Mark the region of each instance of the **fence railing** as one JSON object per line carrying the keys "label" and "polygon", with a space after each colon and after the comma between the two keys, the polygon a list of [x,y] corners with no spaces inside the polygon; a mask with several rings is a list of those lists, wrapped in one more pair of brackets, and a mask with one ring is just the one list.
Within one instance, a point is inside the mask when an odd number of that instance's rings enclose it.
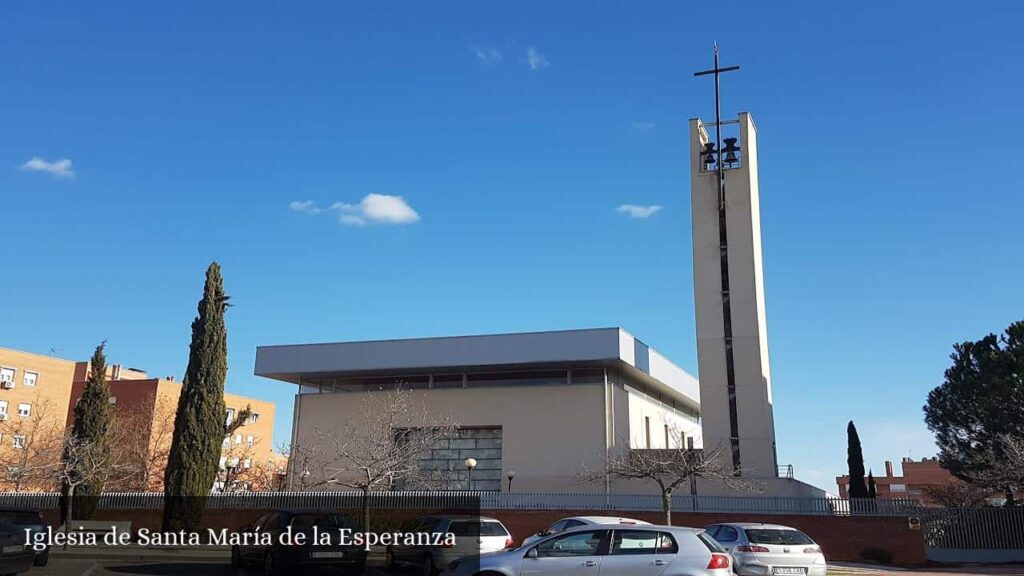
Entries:
{"label": "fence railing", "polygon": [[[552,493],[447,491],[443,492],[390,491],[369,493],[369,506],[380,509],[432,509],[628,511],[662,511],[661,495],[651,494]],[[852,499],[749,496],[697,496],[679,494],[672,497],[672,507],[674,512],[731,513],[754,513],[794,515],[841,516],[917,516],[928,510],[912,499]],[[301,508],[311,507],[358,508],[362,506],[362,493],[350,491],[325,491],[321,492],[255,492],[213,493],[208,496],[207,509]],[[162,509],[165,496],[161,493],[137,493],[107,493],[100,496],[98,504],[99,509]],[[0,506],[54,509],[60,505],[59,493],[0,493]]]}
{"label": "fence railing", "polygon": [[924,517],[924,529],[926,545],[931,548],[954,549],[1024,550],[1024,508],[966,508],[937,511]]}

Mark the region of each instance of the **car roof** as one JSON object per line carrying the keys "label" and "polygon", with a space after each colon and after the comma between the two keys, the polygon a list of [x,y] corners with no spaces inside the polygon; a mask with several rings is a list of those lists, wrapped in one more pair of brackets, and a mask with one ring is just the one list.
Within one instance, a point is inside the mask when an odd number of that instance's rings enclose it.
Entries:
{"label": "car roof", "polygon": [[596,526],[594,525],[583,525],[570,528],[558,533],[558,535],[579,532],[583,532],[598,529],[613,529],[623,531],[627,530],[634,531],[642,531],[655,529],[680,533],[686,532],[697,533],[703,532],[704,528],[696,528],[681,526],[653,525],[649,524],[643,525],[633,524],[604,524]]}
{"label": "car roof", "polygon": [[711,525],[724,525],[742,529],[753,528],[769,529],[792,530],[800,531],[798,529],[788,526],[773,524],[750,522],[735,522],[731,523],[716,523]]}
{"label": "car roof", "polygon": [[430,515],[421,517],[419,519],[432,518],[454,521],[467,521],[494,522],[501,522],[497,519],[483,516],[469,515]]}
{"label": "car roof", "polygon": [[[618,516],[575,516],[573,517],[563,518],[562,521],[567,520],[577,520],[596,523],[594,524],[626,524],[630,523],[648,525],[651,523],[641,520]],[[624,520],[629,522],[621,522]]]}

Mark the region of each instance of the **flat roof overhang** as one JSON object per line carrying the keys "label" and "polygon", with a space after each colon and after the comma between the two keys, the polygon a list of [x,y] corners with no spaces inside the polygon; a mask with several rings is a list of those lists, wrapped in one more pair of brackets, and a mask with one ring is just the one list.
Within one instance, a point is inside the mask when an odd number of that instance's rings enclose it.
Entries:
{"label": "flat roof overhang", "polygon": [[654,389],[688,405],[695,410],[699,409],[699,385],[695,378],[621,328],[601,328],[542,332],[291,345],[257,347],[255,375],[295,384],[325,378],[352,378],[379,375],[411,376],[428,372],[464,372],[601,367],[617,368]]}

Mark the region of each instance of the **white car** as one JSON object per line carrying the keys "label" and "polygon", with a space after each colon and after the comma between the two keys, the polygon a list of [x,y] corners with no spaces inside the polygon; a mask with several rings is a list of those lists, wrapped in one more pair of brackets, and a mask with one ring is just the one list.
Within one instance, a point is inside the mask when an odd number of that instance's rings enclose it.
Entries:
{"label": "white car", "polygon": [[570,528],[587,525],[619,524],[634,525],[650,525],[650,523],[640,520],[622,517],[602,516],[579,516],[560,519],[545,529],[529,536],[523,540],[522,546],[526,546],[543,538],[563,531]]}
{"label": "white car", "polygon": [[726,523],[709,525],[706,531],[733,556],[735,573],[741,576],[826,576],[827,564],[820,547],[806,534],[792,527],[759,523]]}
{"label": "white car", "polygon": [[386,561],[389,569],[394,569],[401,565],[416,567],[420,573],[426,576],[432,576],[441,568],[453,561],[467,556],[474,557],[484,554],[514,547],[513,539],[504,525],[497,519],[479,516],[465,515],[438,515],[419,518],[409,526],[408,532],[417,533],[426,533],[453,534],[456,543],[452,546],[423,546],[395,545],[386,547]]}
{"label": "white car", "polygon": [[730,558],[721,546],[702,529],[649,525],[644,526],[616,524],[578,526],[544,538],[529,546],[473,557],[465,557],[448,565],[442,576],[591,576],[607,575],[618,576],[732,576]]}

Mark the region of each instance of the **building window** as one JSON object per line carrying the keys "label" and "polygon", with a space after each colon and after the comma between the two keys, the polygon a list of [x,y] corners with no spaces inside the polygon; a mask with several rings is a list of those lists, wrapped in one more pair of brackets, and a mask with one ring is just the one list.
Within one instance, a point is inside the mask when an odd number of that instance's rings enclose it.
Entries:
{"label": "building window", "polygon": [[230,440],[230,436],[226,436],[223,441],[222,445],[225,449],[226,448],[230,447],[231,442]]}
{"label": "building window", "polygon": [[252,435],[248,435],[250,436],[247,436],[246,441],[248,446],[253,446],[254,444],[254,438]]}
{"label": "building window", "polygon": [[25,386],[35,386],[38,380],[38,373],[34,372],[30,372],[26,371],[24,374],[23,382]]}
{"label": "building window", "polygon": [[670,428],[668,424],[664,424],[664,437],[665,449],[671,449],[670,432]]}
{"label": "building window", "polygon": [[243,460],[242,468],[248,469],[251,468],[252,464],[251,458],[247,458]]}
{"label": "building window", "polygon": [[226,469],[226,460],[227,460],[225,456],[221,456],[219,460],[218,468],[222,470]]}
{"label": "building window", "polygon": [[8,402],[6,401],[0,401],[0,415],[3,415],[5,418],[8,413]]}
{"label": "building window", "polygon": [[242,436],[241,434],[237,434],[235,437],[235,443],[236,445],[240,445],[242,442]]}
{"label": "building window", "polygon": [[650,449],[652,448],[651,435],[650,417],[644,417],[645,425],[645,448]]}
{"label": "building window", "polygon": [[907,489],[905,484],[890,484],[888,489],[892,492],[906,492]]}
{"label": "building window", "polygon": [[259,419],[261,414],[253,412],[255,413],[251,413],[249,419],[249,423],[256,423]]}
{"label": "building window", "polygon": [[226,423],[227,425],[231,425],[234,420],[235,412],[235,410],[229,407],[226,411]]}
{"label": "building window", "polygon": [[11,368],[6,368],[0,367],[0,383],[3,387],[8,388],[12,388],[14,384],[15,369]]}
{"label": "building window", "polygon": [[18,415],[22,417],[27,417],[31,415],[31,404],[25,403],[19,403],[18,408]]}
{"label": "building window", "polygon": [[114,405],[116,405],[117,401],[117,399],[115,396],[111,396],[108,400],[109,404]]}
{"label": "building window", "polygon": [[12,444],[13,448],[19,449],[23,449],[25,446],[25,442],[26,438],[24,435],[16,434],[12,436]]}

